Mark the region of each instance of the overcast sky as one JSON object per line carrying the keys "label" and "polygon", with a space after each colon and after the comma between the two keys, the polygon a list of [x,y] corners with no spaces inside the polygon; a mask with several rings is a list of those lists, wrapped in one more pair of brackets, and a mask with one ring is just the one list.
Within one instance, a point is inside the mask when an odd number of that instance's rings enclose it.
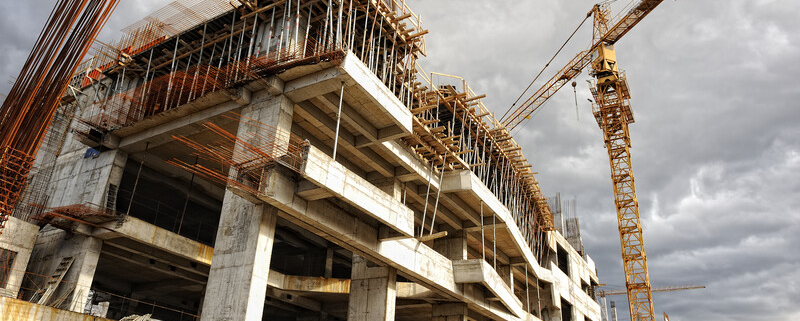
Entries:
{"label": "overcast sky", "polygon": [[[666,311],[672,320],[800,320],[800,126],[800,0],[683,0],[665,2],[616,45],[618,62],[627,73],[636,123],[631,125],[633,163],[643,223],[652,286],[705,285],[708,289],[654,294],[656,312]],[[465,76],[475,91],[489,95],[483,102],[501,116],[592,7],[594,0],[484,1],[470,0],[454,1],[406,0],[431,31],[427,38],[428,57],[421,61],[426,70]],[[544,192],[550,195],[560,191],[564,198],[576,198],[585,248],[596,262],[601,282],[623,290],[624,282],[608,161],[600,130],[591,116],[586,73],[578,78],[578,113],[571,88],[565,87],[515,135],[535,169]],[[53,0],[17,1],[0,1],[0,92],[7,93],[53,4]],[[105,37],[169,2],[157,0],[124,0],[106,29]],[[542,76],[545,81],[590,42],[591,30],[588,23]],[[621,321],[629,319],[624,296],[615,297]]]}

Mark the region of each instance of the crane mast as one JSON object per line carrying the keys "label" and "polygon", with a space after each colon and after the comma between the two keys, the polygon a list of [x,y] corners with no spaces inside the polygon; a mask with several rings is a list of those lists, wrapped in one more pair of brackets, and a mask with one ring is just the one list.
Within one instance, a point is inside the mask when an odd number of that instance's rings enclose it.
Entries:
{"label": "crane mast", "polygon": [[634,122],[633,114],[629,103],[630,95],[624,74],[620,73],[617,64],[614,44],[664,0],[640,0],[631,7],[624,16],[612,23],[608,13],[608,1],[595,5],[586,17],[594,16],[593,41],[592,45],[588,50],[580,52],[563,68],[517,108],[501,121],[508,133],[524,122],[556,92],[579,74],[585,68],[591,65],[591,75],[595,78],[590,89],[594,98],[593,113],[597,122],[603,133],[605,145],[608,153],[616,207],[630,313],[632,321],[655,321],[648,270],[630,154],[630,136],[628,125]]}
{"label": "crane mast", "polygon": [[594,98],[593,114],[604,135],[605,146],[608,153],[618,224],[630,314],[632,321],[646,320],[651,321],[655,320],[649,276],[634,178],[631,162],[630,150],[631,144],[628,124],[635,122],[629,102],[630,96],[628,85],[625,76],[619,72],[613,43],[618,37],[606,38],[609,33],[607,10],[604,6],[595,6],[594,11],[595,21],[594,25],[595,47],[592,55],[591,74],[595,79],[590,90]]}

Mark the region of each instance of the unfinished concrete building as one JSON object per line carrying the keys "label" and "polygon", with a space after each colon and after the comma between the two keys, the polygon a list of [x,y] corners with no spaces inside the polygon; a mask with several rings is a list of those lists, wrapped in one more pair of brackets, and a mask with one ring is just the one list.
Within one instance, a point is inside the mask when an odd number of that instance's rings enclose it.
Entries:
{"label": "unfinished concrete building", "polygon": [[425,54],[425,30],[419,17],[398,0],[274,1],[192,1],[175,2],[125,30],[127,37],[112,45],[100,45],[73,80],[43,144],[23,196],[0,238],[0,310],[5,320],[76,320],[119,319],[135,314],[163,320],[600,320],[600,309],[592,294],[598,282],[593,261],[573,247],[554,226],[553,215],[519,146],[462,78],[423,71],[416,60]]}

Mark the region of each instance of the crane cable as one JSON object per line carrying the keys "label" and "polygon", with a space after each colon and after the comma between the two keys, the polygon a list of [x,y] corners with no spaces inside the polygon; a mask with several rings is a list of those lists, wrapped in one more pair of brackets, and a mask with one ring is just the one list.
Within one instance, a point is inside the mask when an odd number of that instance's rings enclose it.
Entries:
{"label": "crane cable", "polygon": [[582,26],[585,22],[591,15],[591,13],[586,15],[586,16],[565,42],[561,46],[557,51],[529,84],[507,111],[503,115],[501,118],[501,122],[514,107],[525,94],[531,87],[549,65],[556,57]]}

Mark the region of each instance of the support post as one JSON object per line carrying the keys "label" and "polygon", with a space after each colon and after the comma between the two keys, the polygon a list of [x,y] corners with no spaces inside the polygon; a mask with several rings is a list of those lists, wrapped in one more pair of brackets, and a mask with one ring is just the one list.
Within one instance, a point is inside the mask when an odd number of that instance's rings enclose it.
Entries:
{"label": "support post", "polygon": [[505,283],[511,288],[513,289],[514,284],[514,280],[512,266],[510,265],[498,265],[496,269],[497,272]]}
{"label": "support post", "polygon": [[277,208],[264,204],[253,204],[227,190],[226,192],[215,244],[214,254],[204,301],[215,303],[204,305],[200,320],[239,320],[256,321],[262,319],[267,287],[267,283],[277,218]]}
{"label": "support post", "polygon": [[32,259],[46,258],[37,263],[45,266],[42,272],[48,275],[53,275],[62,261],[69,258],[73,258],[72,262],[64,273],[62,279],[56,286],[55,290],[48,298],[44,300],[44,304],[52,304],[62,302],[55,307],[62,309],[82,313],[93,281],[102,247],[102,240],[81,234],[54,229],[39,235],[37,242],[51,244],[55,247],[40,246],[33,251]]}
{"label": "support post", "polygon": [[467,259],[467,241],[465,232],[462,230],[451,234],[451,236],[434,240],[434,250],[435,250],[449,259],[457,261]]}
{"label": "support post", "polygon": [[[213,304],[205,304],[201,316],[201,320],[236,320],[257,321],[262,320],[267,288],[267,284],[275,233],[278,209],[266,204],[255,204],[237,195],[230,191],[226,191],[214,248],[214,255],[204,298],[204,302],[213,302]],[[279,133],[275,139],[288,141],[294,104],[284,96],[274,96],[262,93],[253,97],[251,104],[242,110],[242,116],[276,128]],[[242,122],[239,127],[237,136],[248,139],[248,143],[255,145],[263,144],[254,133],[258,129]],[[284,142],[270,142],[278,146]]]}
{"label": "support post", "polygon": [[352,278],[350,288],[350,295],[348,307],[348,321],[393,321],[395,317],[396,291],[396,269],[389,267],[369,267],[366,259],[354,253],[353,259],[352,272]]}

